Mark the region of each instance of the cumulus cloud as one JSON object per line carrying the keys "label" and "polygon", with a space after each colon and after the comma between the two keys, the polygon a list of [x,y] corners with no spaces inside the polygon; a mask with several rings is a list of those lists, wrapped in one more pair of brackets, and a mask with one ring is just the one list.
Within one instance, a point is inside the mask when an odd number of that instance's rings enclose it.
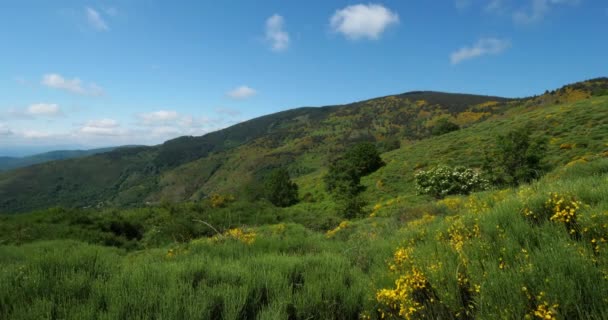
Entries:
{"label": "cumulus cloud", "polygon": [[151,137],[167,139],[183,135],[191,135],[195,136],[200,135],[226,127],[227,123],[223,119],[217,118],[211,118],[204,116],[200,116],[196,117],[191,115],[186,115],[175,111],[165,110],[136,114],[138,129],[131,131],[138,135],[146,135]]}
{"label": "cumulus cloud", "polygon": [[348,38],[352,40],[363,39],[365,38],[374,40],[379,38],[382,33],[390,26],[399,23],[399,15],[395,13],[383,6],[378,4],[359,4],[352,5],[336,11],[330,19],[331,28],[336,32],[341,33]]}
{"label": "cumulus cloud", "polygon": [[172,122],[179,118],[179,114],[175,111],[163,110],[138,114],[137,116],[139,120],[141,125],[155,125]]}
{"label": "cumulus cloud", "polygon": [[481,38],[477,43],[472,46],[466,46],[461,48],[450,55],[450,60],[452,64],[457,64],[467,60],[479,57],[486,55],[496,55],[501,53],[510,47],[510,41],[493,38]]}
{"label": "cumulus cloud", "polygon": [[87,21],[91,27],[98,31],[105,31],[109,30],[109,28],[107,24],[99,12],[90,7],[86,7],[85,10],[85,14]]}
{"label": "cumulus cloud", "polygon": [[31,116],[56,116],[60,114],[61,112],[59,107],[60,106],[56,104],[44,103],[36,103],[38,104],[33,104],[26,108],[25,113],[26,115]]}
{"label": "cumulus cloud", "polygon": [[92,135],[111,136],[119,136],[127,134],[128,131],[120,127],[119,122],[113,119],[109,119],[105,119],[93,120],[89,121],[83,126],[79,129],[80,133]]}
{"label": "cumulus cloud", "polygon": [[282,51],[287,49],[289,45],[290,38],[288,33],[284,30],[284,26],[285,22],[283,16],[275,14],[266,20],[266,25],[265,34],[266,40],[270,43],[272,51]]}
{"label": "cumulus cloud", "polygon": [[36,139],[47,138],[51,136],[51,134],[47,132],[45,132],[34,130],[26,130],[22,132],[21,131],[21,136],[28,139]]}
{"label": "cumulus cloud", "polygon": [[236,88],[232,90],[227,93],[227,96],[233,99],[240,100],[246,99],[252,97],[257,94],[257,91],[250,87],[245,85]]}
{"label": "cumulus cloud", "polygon": [[41,83],[46,86],[51,88],[68,91],[72,93],[84,95],[98,96],[104,94],[103,88],[94,83],[91,83],[86,87],[79,78],[67,79],[59,74],[52,73],[43,75]]}

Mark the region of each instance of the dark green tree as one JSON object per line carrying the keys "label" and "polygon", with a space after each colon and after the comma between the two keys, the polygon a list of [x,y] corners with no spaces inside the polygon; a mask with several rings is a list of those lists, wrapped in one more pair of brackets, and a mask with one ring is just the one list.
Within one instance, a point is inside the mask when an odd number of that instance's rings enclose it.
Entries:
{"label": "dark green tree", "polygon": [[264,185],[264,195],[270,202],[279,207],[288,207],[298,202],[298,185],[292,182],[288,172],[284,168],[280,168],[271,172],[271,173],[266,179]]}
{"label": "dark green tree", "polygon": [[373,143],[367,142],[363,142],[357,144],[348,150],[344,156],[344,160],[352,165],[355,169],[360,177],[365,176],[381,168],[385,164],[381,158],[379,153],[376,147]]}
{"label": "dark green tree", "polygon": [[346,195],[354,195],[359,193],[362,187],[360,184],[360,179],[361,177],[358,171],[353,164],[345,159],[338,159],[330,164],[329,171],[324,177],[324,182],[325,182],[327,191],[333,194]]}
{"label": "dark green tree", "polygon": [[345,217],[350,218],[355,217],[362,214],[365,203],[359,195],[364,189],[360,182],[360,178],[375,171],[384,165],[375,146],[370,143],[359,143],[347,151],[342,158],[337,159],[330,164],[329,170],[324,179],[327,189],[332,195],[338,205],[338,209]]}
{"label": "dark green tree", "polygon": [[489,173],[489,179],[496,184],[509,185],[516,185],[529,182],[540,177],[545,170],[542,163],[542,159],[546,150],[546,141],[543,139],[532,139],[530,130],[526,128],[513,130],[504,135],[498,136],[496,142],[497,149],[494,153],[486,154],[484,167],[485,171]]}

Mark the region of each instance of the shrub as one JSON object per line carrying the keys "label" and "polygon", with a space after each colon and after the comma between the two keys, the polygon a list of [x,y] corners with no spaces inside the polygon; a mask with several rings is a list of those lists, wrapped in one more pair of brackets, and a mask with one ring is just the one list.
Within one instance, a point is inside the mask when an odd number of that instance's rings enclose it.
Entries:
{"label": "shrub", "polygon": [[448,195],[459,194],[468,194],[474,191],[478,191],[487,189],[489,185],[487,180],[482,177],[479,173],[471,169],[460,166],[454,167],[450,167],[442,165],[426,171],[419,171],[415,176],[416,188],[419,194],[428,194],[438,198],[442,198]]}

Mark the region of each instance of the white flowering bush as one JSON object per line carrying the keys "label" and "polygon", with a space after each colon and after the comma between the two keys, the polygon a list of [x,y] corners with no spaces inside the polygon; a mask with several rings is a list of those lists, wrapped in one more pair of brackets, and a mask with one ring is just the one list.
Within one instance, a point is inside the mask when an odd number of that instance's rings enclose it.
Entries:
{"label": "white flowering bush", "polygon": [[485,190],[489,188],[489,182],[485,179],[477,172],[471,169],[462,166],[452,167],[441,165],[429,170],[418,171],[415,175],[416,189],[419,194],[428,194],[438,198],[442,198],[448,195],[459,194],[468,194],[475,191]]}

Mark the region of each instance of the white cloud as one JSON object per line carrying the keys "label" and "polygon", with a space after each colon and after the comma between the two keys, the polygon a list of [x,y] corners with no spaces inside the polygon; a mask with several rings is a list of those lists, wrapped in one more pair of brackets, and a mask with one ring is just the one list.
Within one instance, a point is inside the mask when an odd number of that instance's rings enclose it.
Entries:
{"label": "white cloud", "polygon": [[99,12],[89,7],[86,7],[85,10],[86,19],[90,26],[99,31],[105,31],[109,30],[109,28]]}
{"label": "white cloud", "polygon": [[457,64],[463,61],[479,57],[486,55],[496,55],[501,53],[510,47],[510,41],[493,38],[481,38],[475,45],[467,47],[463,47],[458,50],[454,52],[450,55],[450,60],[452,64]]}
{"label": "white cloud", "polygon": [[283,51],[287,49],[289,45],[290,38],[288,33],[284,29],[284,19],[281,15],[275,14],[266,20],[266,26],[265,35],[266,39],[271,45],[271,49],[274,51]]}
{"label": "white cloud", "polygon": [[51,136],[51,134],[47,132],[43,132],[34,130],[26,130],[22,132],[21,131],[21,136],[28,139],[37,139],[46,138]]}
{"label": "white cloud", "polygon": [[91,120],[85,123],[78,131],[83,134],[91,135],[106,136],[120,136],[125,135],[129,132],[125,129],[121,128],[119,122],[113,119],[104,118],[106,119]]}
{"label": "white cloud", "polygon": [[228,92],[227,95],[228,97],[239,100],[246,99],[252,97],[257,94],[257,91],[252,88],[245,85],[236,88]]}
{"label": "white cloud", "polygon": [[79,78],[67,79],[59,74],[44,74],[41,83],[46,86],[51,88],[63,90],[73,93],[84,95],[99,96],[104,94],[104,89],[94,83],[90,83],[88,86],[84,86],[82,82]]}
{"label": "white cloud", "polygon": [[146,125],[154,125],[166,123],[174,121],[179,118],[179,114],[176,111],[160,110],[156,111],[147,113],[142,113],[136,116],[139,118],[141,124]]}
{"label": "white cloud", "polygon": [[382,33],[390,26],[399,22],[399,16],[382,5],[376,4],[359,4],[352,5],[336,11],[330,20],[330,25],[335,32],[341,33],[351,40],[355,40],[365,38],[374,40],[379,38]]}
{"label": "white cloud", "polygon": [[36,103],[38,104],[33,104],[28,107],[25,111],[25,114],[31,116],[56,116],[60,114],[61,112],[59,107],[57,104],[41,103]]}
{"label": "white cloud", "polygon": [[88,121],[85,126],[95,127],[102,128],[114,128],[119,127],[119,122],[113,119],[103,118],[105,119],[94,120]]}
{"label": "white cloud", "polygon": [[521,9],[513,13],[513,19],[515,23],[520,24],[529,24],[537,22],[543,19],[550,10],[552,5],[572,5],[570,6],[578,5],[582,0],[530,0],[531,2],[528,8]]}

